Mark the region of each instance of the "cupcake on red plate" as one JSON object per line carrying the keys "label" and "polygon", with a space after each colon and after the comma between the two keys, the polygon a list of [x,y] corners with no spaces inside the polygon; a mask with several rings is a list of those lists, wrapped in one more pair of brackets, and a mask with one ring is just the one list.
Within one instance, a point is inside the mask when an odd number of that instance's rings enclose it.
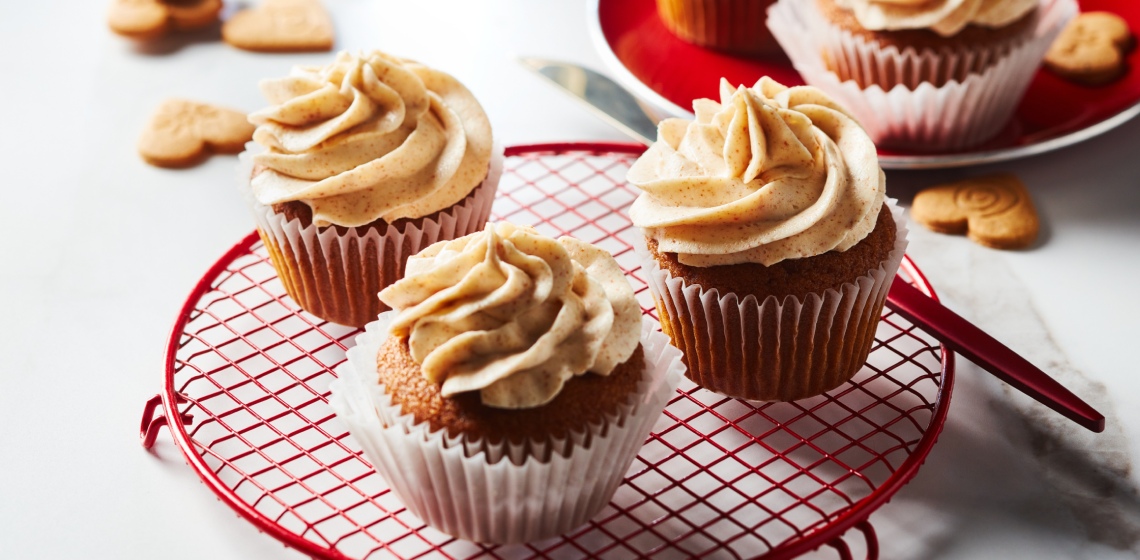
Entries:
{"label": "cupcake on red plate", "polygon": [[776,0],[657,0],[658,13],[666,28],[683,40],[700,46],[742,55],[759,56],[778,54],[781,49],[766,26],[767,10]]}
{"label": "cupcake on red plate", "polygon": [[490,124],[478,101],[460,82],[446,73],[377,51],[357,54],[342,52],[326,66],[296,66],[288,77],[262,81],[261,89],[271,106],[248,116],[256,128],[253,141],[242,156],[241,183],[263,240],[288,294],[305,310],[332,323],[361,327],[386,309],[376,293],[402,277],[407,258],[439,240],[453,239],[481,230],[489,216],[501,169],[501,151],[494,147]]}
{"label": "cupcake on red plate", "polygon": [[706,99],[694,101],[695,120],[672,119],[661,122],[657,141],[630,168],[628,181],[643,191],[630,208],[630,218],[645,232],[647,282],[656,301],[663,329],[683,352],[689,377],[701,386],[726,395],[752,400],[795,400],[819,394],[844,383],[859,371],[868,356],[885,297],[905,251],[907,232],[901,210],[885,197],[885,176],[879,166],[875,145],[855,119],[823,92],[813,87],[787,88],[765,77],[752,87],[732,87],[722,79],[720,102]]}
{"label": "cupcake on red plate", "polygon": [[679,351],[643,317],[633,291],[613,257],[606,251],[571,238],[551,239],[531,229],[498,222],[482,232],[432,246],[409,260],[406,277],[380,293],[392,308],[366,327],[332,385],[330,404],[401,501],[427,524],[456,537],[486,543],[516,543],[548,538],[580,526],[608,503],[684,372]]}
{"label": "cupcake on red plate", "polygon": [[770,12],[769,27],[807,82],[828,92],[857,116],[878,144],[916,150],[938,151],[966,148],[987,141],[1000,131],[1011,118],[1051,43],[1078,11],[1076,0],[780,0]]}

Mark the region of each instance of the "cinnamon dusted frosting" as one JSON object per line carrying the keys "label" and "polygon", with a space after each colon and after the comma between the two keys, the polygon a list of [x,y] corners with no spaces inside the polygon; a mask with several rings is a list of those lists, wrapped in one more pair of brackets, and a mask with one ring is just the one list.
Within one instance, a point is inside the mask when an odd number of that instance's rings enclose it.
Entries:
{"label": "cinnamon dusted frosting", "polygon": [[493,141],[489,122],[478,102],[465,87],[448,74],[376,51],[359,54],[340,52],[333,63],[322,67],[296,66],[288,77],[261,82],[261,90],[272,106],[250,115],[248,120],[257,126],[253,139],[268,150],[254,157],[255,168],[263,169],[252,178],[251,187],[258,202],[266,206],[289,201],[302,201],[311,207],[315,225],[356,227],[381,219],[388,221],[425,216],[460,202],[487,176]]}
{"label": "cinnamon dusted frosting", "polygon": [[566,236],[556,241],[529,228],[502,222],[488,225],[483,232],[432,245],[409,259],[405,278],[380,292],[380,299],[398,312],[389,327],[393,336],[407,337],[410,353],[429,382],[442,383],[441,394],[445,397],[468,391],[480,391],[482,402],[491,407],[514,409],[538,407],[552,400],[569,378],[589,372],[606,376],[628,359],[639,344],[641,314],[632,289],[614,258],[601,249]]}
{"label": "cinnamon dusted frosting", "polygon": [[929,29],[945,37],[954,36],[968,25],[972,24],[991,28],[1000,28],[1017,21],[1038,6],[1040,0],[835,0],[839,6],[852,10],[860,24],[866,29],[875,31],[913,29]]}
{"label": "cinnamon dusted frosting", "polygon": [[682,264],[703,267],[751,262],[769,266],[784,260],[814,256],[830,251],[846,251],[873,230],[885,195],[885,177],[878,164],[875,145],[854,118],[821,91],[812,87],[785,87],[764,76],[751,88],[732,88],[727,81],[721,80],[721,103],[706,99],[694,101],[696,120],[670,119],[660,122],[657,141],[634,163],[626,178],[643,191],[630,208],[631,221],[658,242],[658,251],[677,254]]}

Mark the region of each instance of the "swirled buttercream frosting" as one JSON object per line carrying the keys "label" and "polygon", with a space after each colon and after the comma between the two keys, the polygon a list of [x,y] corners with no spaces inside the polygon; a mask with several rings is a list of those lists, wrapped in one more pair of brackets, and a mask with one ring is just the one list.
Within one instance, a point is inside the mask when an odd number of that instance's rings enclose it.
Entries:
{"label": "swirled buttercream frosting", "polygon": [[329,66],[296,66],[288,77],[262,81],[259,88],[272,106],[249,115],[250,122],[257,126],[253,139],[267,149],[253,158],[257,172],[250,181],[254,196],[263,206],[299,200],[311,207],[315,225],[360,226],[381,219],[388,221],[425,216],[458,203],[480,184],[488,172],[492,146],[491,126],[479,103],[466,88],[450,75],[413,62],[374,51],[360,54],[341,52]]}
{"label": "swirled buttercream frosting", "polygon": [[410,354],[429,382],[440,383],[443,397],[478,390],[485,406],[512,409],[539,407],[553,399],[570,378],[589,372],[605,376],[630,357],[639,343],[641,314],[631,286],[613,257],[599,248],[566,236],[556,240],[529,228],[503,222],[488,225],[485,231],[433,245],[409,259],[405,278],[380,292],[380,298],[397,312],[389,328],[393,336],[406,337]]}
{"label": "swirled buttercream frosting", "polygon": [[854,118],[820,90],[812,87],[787,88],[764,76],[753,88],[733,87],[722,79],[720,103],[706,99],[694,101],[695,120],[667,119],[659,124],[657,141],[632,165],[626,179],[642,191],[630,208],[630,219],[658,243],[658,251],[676,253],[681,263],[701,267],[747,263],[771,265],[784,260],[808,257],[831,251],[845,251],[863,239],[874,227],[885,195],[885,178],[878,164],[876,146]]}
{"label": "swirled buttercream frosting", "polygon": [[861,26],[872,31],[915,29],[929,29],[945,37],[954,36],[969,24],[992,28],[1000,28],[1019,20],[1038,6],[1040,0],[835,0],[839,6],[852,10]]}

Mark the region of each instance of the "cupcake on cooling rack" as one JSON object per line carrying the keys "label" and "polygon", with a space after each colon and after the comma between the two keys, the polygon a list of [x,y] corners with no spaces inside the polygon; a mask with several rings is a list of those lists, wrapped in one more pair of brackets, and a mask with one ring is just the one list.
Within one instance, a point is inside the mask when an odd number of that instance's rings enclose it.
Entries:
{"label": "cupcake on cooling rack", "polygon": [[780,0],[772,10],[768,25],[807,82],[828,92],[856,115],[878,143],[915,150],[949,150],[969,147],[986,141],[999,132],[1011,118],[1051,43],[1078,10],[1075,0]]}
{"label": "cupcake on cooling rack", "polygon": [[368,325],[338,373],[330,402],[375,467],[406,506],[428,524],[455,537],[486,543],[517,543],[550,537],[580,526],[607,504],[683,374],[679,352],[643,318],[631,287],[610,253],[571,238],[551,239],[529,228],[492,223],[482,232],[432,246],[409,260],[406,277],[379,294],[393,308]]}
{"label": "cupcake on cooling rack", "polygon": [[683,40],[701,46],[735,54],[758,56],[777,54],[781,49],[766,26],[767,10],[776,0],[657,0],[658,13],[666,28]]}
{"label": "cupcake on cooling rack", "polygon": [[271,106],[248,116],[256,128],[254,140],[242,156],[242,185],[264,242],[288,294],[305,310],[332,323],[361,327],[386,309],[377,297],[379,291],[402,277],[407,258],[433,243],[480,231],[488,218],[501,168],[501,154],[493,145],[490,123],[476,98],[451,75],[374,50],[358,54],[342,52],[326,67],[296,66],[288,77],[262,81],[261,89]]}
{"label": "cupcake on cooling rack", "polygon": [[885,199],[885,176],[879,167],[875,146],[858,122],[826,94],[813,87],[787,88],[763,77],[753,88],[734,88],[722,80],[720,102],[705,99],[694,101],[695,121],[672,119],[661,122],[657,141],[631,167],[627,180],[643,191],[630,208],[631,220],[645,232],[647,281],[655,299],[663,329],[683,352],[690,378],[705,388],[730,396],[753,400],[793,400],[820,394],[850,379],[866,361],[888,289],[902,259],[906,244],[905,220],[893,202]]}

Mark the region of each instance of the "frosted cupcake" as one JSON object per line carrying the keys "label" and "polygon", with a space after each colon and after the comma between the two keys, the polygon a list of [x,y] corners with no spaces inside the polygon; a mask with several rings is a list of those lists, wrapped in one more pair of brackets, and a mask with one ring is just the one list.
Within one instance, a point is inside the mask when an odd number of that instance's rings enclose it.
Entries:
{"label": "frosted cupcake", "polygon": [[794,400],[826,392],[851,378],[865,363],[888,289],[906,250],[906,227],[900,210],[885,198],[885,176],[879,167],[875,146],[858,122],[832,99],[814,87],[787,88],[765,77],[754,86],[734,88],[722,80],[720,102],[705,99],[694,101],[695,121],[672,119],[661,122],[657,140],[629,171],[628,181],[643,191],[630,208],[631,220],[645,232],[647,281],[656,301],[663,329],[684,353],[689,377],[702,386],[725,395],[752,400]]}
{"label": "frosted cupcake", "polygon": [[484,232],[434,245],[408,261],[407,277],[381,292],[381,298],[393,308],[368,325],[340,369],[330,402],[372,463],[407,507],[431,526],[456,537],[487,543],[517,543],[550,537],[580,526],[607,504],[684,372],[679,353],[643,319],[632,289],[610,253],[571,238],[551,239],[527,228],[503,223],[488,225]]}
{"label": "frosted cupcake", "polygon": [[264,81],[259,85],[271,106],[249,116],[257,131],[243,158],[242,183],[264,242],[287,292],[304,310],[331,322],[361,327],[387,308],[376,298],[379,291],[402,277],[407,258],[439,240],[453,239],[482,229],[489,215],[501,168],[501,154],[493,146],[490,124],[479,103],[465,87],[448,74],[376,51],[359,54],[340,52],[332,63],[319,67],[296,66],[288,77]]}
{"label": "frosted cupcake", "polygon": [[940,150],[964,148],[984,142],[1000,131],[1012,116],[1051,43],[1077,11],[1076,0],[782,0],[773,8],[769,26],[807,82],[826,90],[859,117],[876,142],[916,150]]}

